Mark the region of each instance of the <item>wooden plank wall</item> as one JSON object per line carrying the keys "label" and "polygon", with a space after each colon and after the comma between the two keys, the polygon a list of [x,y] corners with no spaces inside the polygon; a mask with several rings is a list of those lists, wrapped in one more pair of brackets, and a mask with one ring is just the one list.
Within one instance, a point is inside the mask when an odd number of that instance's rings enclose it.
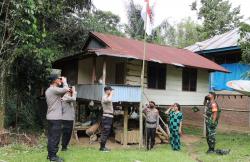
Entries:
{"label": "wooden plank wall", "polygon": [[[142,61],[138,60],[129,60],[127,61],[126,70],[126,84],[131,85],[140,85],[141,70],[142,66]],[[146,88],[147,86],[147,62],[145,65],[144,85]]]}

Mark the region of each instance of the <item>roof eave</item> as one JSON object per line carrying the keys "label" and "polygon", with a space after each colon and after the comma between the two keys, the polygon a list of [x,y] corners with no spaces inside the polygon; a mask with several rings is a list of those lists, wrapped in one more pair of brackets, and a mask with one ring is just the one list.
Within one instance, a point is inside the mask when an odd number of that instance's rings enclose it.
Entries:
{"label": "roof eave", "polygon": [[233,46],[229,47],[219,48],[206,50],[196,51],[194,52],[202,55],[203,55],[215,53],[224,52],[231,51],[240,50],[242,49],[238,46]]}

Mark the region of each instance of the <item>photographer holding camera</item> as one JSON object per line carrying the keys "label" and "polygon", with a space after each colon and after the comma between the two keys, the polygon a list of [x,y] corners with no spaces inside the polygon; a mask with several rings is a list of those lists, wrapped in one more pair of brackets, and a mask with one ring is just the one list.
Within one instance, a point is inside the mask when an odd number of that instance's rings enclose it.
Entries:
{"label": "photographer holding camera", "polygon": [[[51,75],[49,79],[50,79],[50,85],[48,89],[47,89],[45,93],[47,105],[48,106],[47,115],[46,117],[48,121],[48,136],[47,134],[48,142],[48,156],[47,158],[51,161],[59,162],[63,162],[63,159],[60,158],[56,155],[58,151],[58,147],[60,140],[62,129],[62,106],[61,97],[70,90],[68,87],[68,85],[65,77],[59,77],[56,75]],[[62,88],[58,87],[62,85]]]}
{"label": "photographer holding camera", "polygon": [[74,122],[75,118],[75,112],[74,105],[73,105],[76,100],[76,97],[77,93],[74,86],[72,86],[71,88],[70,86],[70,91],[65,94],[62,98],[62,123],[63,127],[62,130],[62,142],[61,140],[62,147],[61,151],[67,151],[67,147],[70,141],[73,129]]}
{"label": "photographer holding camera", "polygon": [[208,153],[214,153],[215,151],[216,137],[215,139],[217,124],[218,126],[218,122],[220,115],[221,111],[218,106],[218,105],[215,100],[216,96],[217,95],[213,92],[209,92],[209,94],[205,97],[204,101],[204,105],[207,106],[206,114],[204,114],[206,126],[206,135],[207,143],[209,148],[207,152]]}

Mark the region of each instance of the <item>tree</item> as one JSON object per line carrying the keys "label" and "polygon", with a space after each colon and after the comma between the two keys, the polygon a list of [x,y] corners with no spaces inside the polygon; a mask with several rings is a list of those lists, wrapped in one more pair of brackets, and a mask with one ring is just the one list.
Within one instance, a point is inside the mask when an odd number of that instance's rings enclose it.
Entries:
{"label": "tree", "polygon": [[[56,54],[58,50],[51,50],[57,48],[55,47],[51,48],[50,52],[43,53],[44,49],[49,47],[44,47],[46,44],[46,38],[47,36],[45,18],[44,12],[48,15],[53,12],[51,10],[46,12],[44,10],[48,8],[49,5],[45,0],[43,4],[41,1],[26,0],[22,1],[10,1],[6,0],[1,2],[1,17],[4,18],[0,20],[1,22],[2,30],[0,30],[1,38],[0,63],[1,70],[0,87],[1,100],[0,107],[0,130],[3,129],[4,114],[7,100],[13,100],[12,96],[8,96],[8,94],[11,94],[14,89],[10,82],[6,82],[7,77],[14,77],[18,72],[14,73],[10,70],[15,60],[21,56],[25,58],[26,55],[33,54],[34,57],[40,58],[46,55],[47,62]],[[36,94],[29,89],[23,89],[18,93],[25,93],[29,91],[30,97]],[[26,99],[21,101],[17,96],[16,104],[20,105],[21,104],[30,101]],[[21,85],[18,84],[19,80],[12,80],[17,85]],[[34,68],[29,68],[32,70],[39,69],[39,66]],[[23,86],[32,86],[22,83],[20,84]],[[58,10],[53,9],[54,13]],[[27,51],[27,47],[31,47]],[[38,80],[34,80],[35,83]],[[32,62],[29,63],[32,65]],[[38,61],[41,62],[42,60]],[[60,5],[60,3],[57,4]]]}
{"label": "tree", "polygon": [[227,0],[201,0],[201,6],[198,10],[196,2],[192,3],[191,8],[193,10],[197,10],[198,15],[198,19],[200,19],[203,21],[202,25],[204,25],[200,28],[200,32],[202,35],[203,39],[206,39],[216,35],[224,33],[235,28],[239,26],[240,22],[240,20],[244,17],[240,15],[240,6],[236,7],[237,8],[232,8],[232,4]]}
{"label": "tree", "polygon": [[64,54],[67,55],[71,55],[77,53],[79,53],[82,49],[84,43],[89,33],[89,32],[93,31],[118,35],[123,35],[120,31],[120,17],[110,12],[109,12],[97,10],[90,13],[69,14],[61,19],[60,24],[55,36],[56,41],[62,46]]}
{"label": "tree", "polygon": [[[161,24],[154,28],[152,32],[152,35],[148,36],[147,37],[146,41],[158,44],[165,45],[169,45],[182,48],[190,45],[202,39],[199,37],[198,30],[197,30],[200,26],[193,21],[192,22],[191,18],[186,18],[188,19],[184,19],[179,23],[175,25],[170,24],[168,20],[164,20]],[[133,0],[131,0],[129,3],[127,11],[128,23],[128,25],[125,25],[125,31],[132,38],[141,40],[144,39],[144,23],[140,15],[142,7],[140,5],[136,5]]]}
{"label": "tree", "polygon": [[[37,123],[38,109],[37,99],[40,95],[40,89],[46,84],[44,81],[49,73],[53,61],[67,53],[73,54],[80,51],[89,31],[96,31],[117,34],[122,34],[119,30],[119,17],[109,12],[95,11],[89,11],[92,7],[91,0],[69,0],[65,1],[35,0],[29,0],[17,1],[5,0],[1,2],[0,19],[1,24],[0,33],[0,68],[1,66],[0,77],[0,130],[3,129],[4,111],[8,116],[5,121],[8,126],[12,125],[21,127],[23,129],[29,128],[30,129],[42,126]],[[26,118],[28,122],[21,120]]]}
{"label": "tree", "polygon": [[[89,9],[87,6],[90,6],[91,1],[87,0],[78,0],[79,3],[74,3],[77,1],[54,1],[46,0],[42,1],[38,0],[25,0],[21,1],[3,0],[0,3],[0,42],[0,90],[0,130],[3,129],[4,114],[7,101],[9,99],[7,95],[12,93],[9,91],[16,90],[11,88],[10,84],[6,82],[7,77],[14,77],[18,73],[13,73],[12,67],[16,60],[21,58],[26,59],[27,55],[32,54],[34,61],[49,63],[61,53],[61,48],[59,43],[55,42],[54,33],[58,26],[60,18],[72,12],[79,12],[85,10],[79,6],[83,5]],[[22,93],[30,92],[28,93],[31,97],[36,93],[30,90],[32,89],[23,89]],[[43,64],[35,64],[42,68]],[[39,69],[39,67],[30,68],[35,71],[35,68]],[[33,86],[24,84],[23,86]],[[32,77],[32,75],[28,75],[28,77]],[[20,103],[24,103],[25,99]],[[46,60],[41,59],[46,57]],[[28,46],[30,49],[26,50]]]}
{"label": "tree", "polygon": [[142,6],[135,4],[133,0],[130,0],[127,11],[128,24],[126,25],[125,26],[125,32],[132,38],[138,39],[140,40],[144,39],[144,22],[142,18],[141,19],[141,14]]}
{"label": "tree", "polygon": [[178,47],[179,48],[183,48],[193,44],[196,42],[200,41],[201,39],[199,36],[198,30],[197,30],[200,26],[193,21],[192,21],[190,17],[185,19],[184,19],[175,25],[170,24],[168,21],[169,20],[164,20],[159,26],[154,29],[152,36],[152,42],[160,44],[166,44],[172,46]]}
{"label": "tree", "polygon": [[199,33],[200,25],[191,20],[191,19],[189,16],[187,19],[183,19],[180,23],[177,24],[176,29],[177,47],[182,48],[189,46],[197,42],[202,40]]}
{"label": "tree", "polygon": [[[241,23],[240,28],[240,38],[239,42],[242,53],[242,62],[248,64],[250,64],[250,25],[246,23]],[[248,76],[250,76],[249,74]]]}

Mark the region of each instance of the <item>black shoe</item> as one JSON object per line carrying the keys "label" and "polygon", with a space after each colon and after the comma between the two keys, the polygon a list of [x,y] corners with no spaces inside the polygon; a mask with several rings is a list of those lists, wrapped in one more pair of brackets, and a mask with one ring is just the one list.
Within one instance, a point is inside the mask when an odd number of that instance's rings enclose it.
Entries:
{"label": "black shoe", "polygon": [[150,149],[151,151],[151,148],[149,144],[147,147],[148,152]]}
{"label": "black shoe", "polygon": [[214,153],[216,152],[212,149],[209,149],[206,153],[209,154]]}
{"label": "black shoe", "polygon": [[103,148],[98,149],[103,152],[110,152],[111,150],[105,147]]}
{"label": "black shoe", "polygon": [[60,150],[63,151],[67,151],[68,149],[64,147]]}
{"label": "black shoe", "polygon": [[219,150],[220,149],[216,150],[215,149],[216,154],[221,155],[225,155],[229,154],[231,150],[229,149],[225,149]]}
{"label": "black shoe", "polygon": [[64,162],[64,160],[63,159],[58,157],[58,156],[54,157],[49,158],[50,162]]}

